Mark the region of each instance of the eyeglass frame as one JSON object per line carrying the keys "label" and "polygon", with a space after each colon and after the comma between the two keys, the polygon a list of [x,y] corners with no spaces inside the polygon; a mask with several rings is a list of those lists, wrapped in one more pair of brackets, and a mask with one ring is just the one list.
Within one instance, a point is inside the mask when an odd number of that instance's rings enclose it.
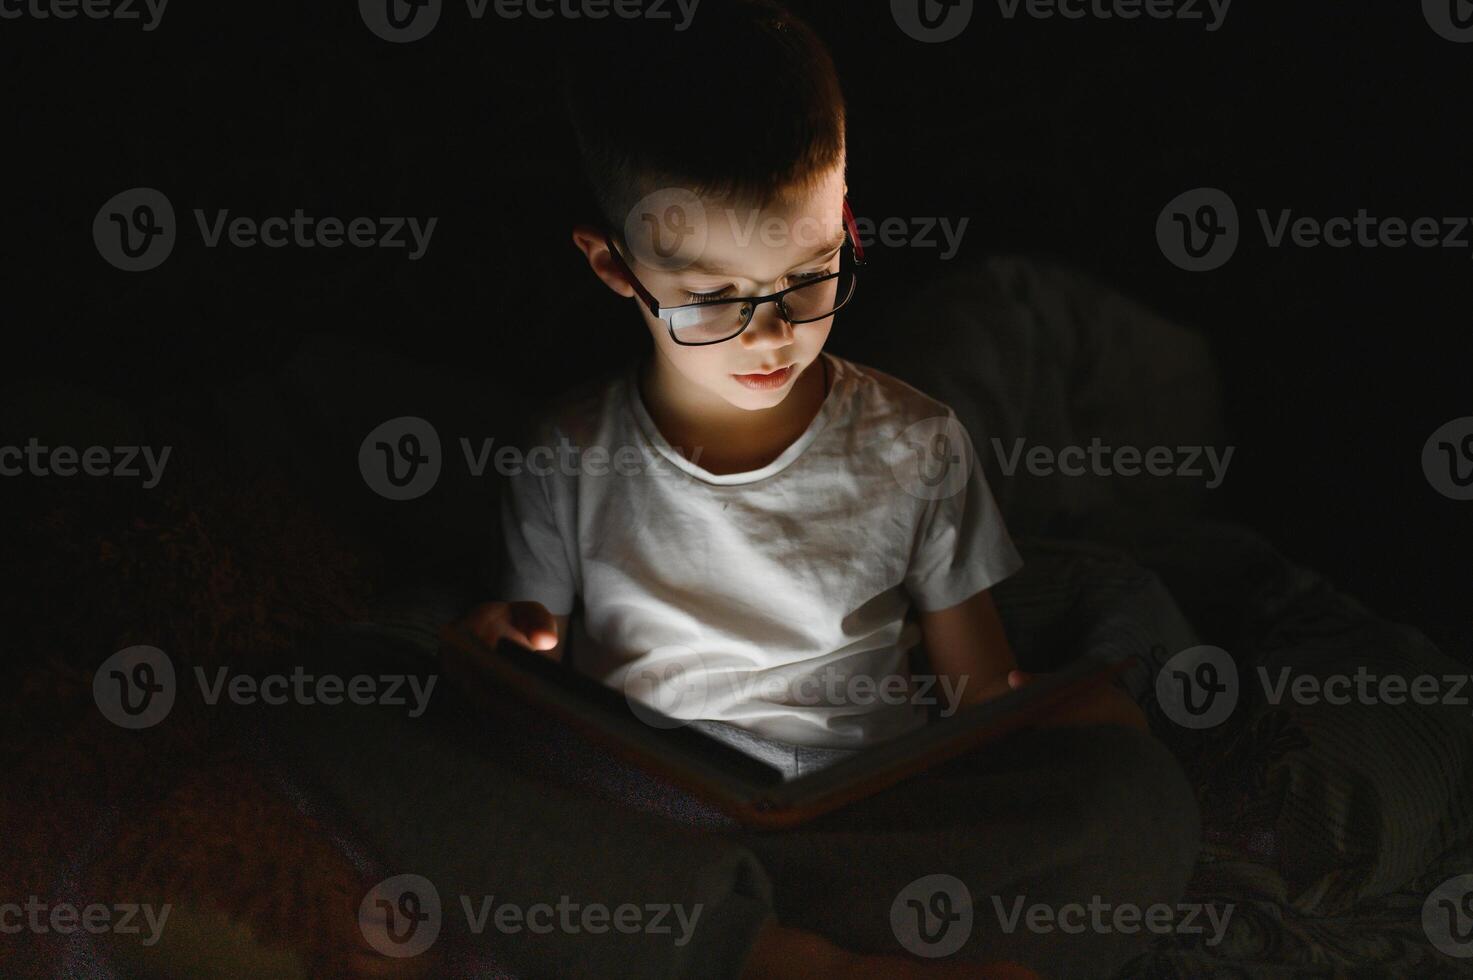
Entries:
{"label": "eyeglass frame", "polygon": [[[740,297],[662,308],[657,299],[639,280],[615,246],[611,231],[605,229],[605,242],[618,268],[628,279],[640,300],[650,309],[652,315],[665,322],[673,342],[683,346],[708,346],[733,340],[748,329],[755,318],[757,308],[768,302],[776,302],[780,311],[784,309],[781,301],[788,293],[837,278],[844,274],[843,270],[810,280],[765,296]],[[671,317],[676,312],[693,308],[735,304],[751,303],[752,310],[742,327],[735,333],[721,340],[697,342],[683,341],[676,337]],[[865,265],[864,250],[859,238],[856,221],[846,195],[843,201],[843,218],[853,266],[849,273],[853,278],[848,298],[825,315],[811,319],[787,322],[796,324],[818,322],[834,315],[851,301],[857,288],[858,270]]]}

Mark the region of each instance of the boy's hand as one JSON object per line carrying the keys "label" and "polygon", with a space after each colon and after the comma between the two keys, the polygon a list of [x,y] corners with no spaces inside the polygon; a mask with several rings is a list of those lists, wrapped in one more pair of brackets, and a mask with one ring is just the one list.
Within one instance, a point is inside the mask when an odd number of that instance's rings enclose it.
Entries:
{"label": "boy's hand", "polygon": [[[468,630],[493,651],[503,639],[508,639],[554,660],[560,660],[565,644],[560,642],[568,617],[551,614],[541,603],[528,601],[510,602],[492,601],[477,606],[458,621],[458,625]],[[475,696],[483,692],[485,677],[484,665],[488,652],[465,648],[456,643],[443,643],[440,648],[440,666],[447,678],[463,690]]]}
{"label": "boy's hand", "polygon": [[504,639],[509,639],[531,650],[542,652],[556,651],[559,646],[560,633],[558,619],[539,602],[531,601],[504,602],[492,600],[473,608],[460,622],[489,647],[493,649]]}
{"label": "boy's hand", "polygon": [[[1041,727],[1083,726],[1097,724],[1121,725],[1145,732],[1150,731],[1147,719],[1139,707],[1117,683],[1112,682],[1094,686],[1067,698],[1046,711],[1037,719],[1036,724]],[[1015,690],[1024,686],[1040,675],[1013,669],[1007,676],[1008,687]]]}

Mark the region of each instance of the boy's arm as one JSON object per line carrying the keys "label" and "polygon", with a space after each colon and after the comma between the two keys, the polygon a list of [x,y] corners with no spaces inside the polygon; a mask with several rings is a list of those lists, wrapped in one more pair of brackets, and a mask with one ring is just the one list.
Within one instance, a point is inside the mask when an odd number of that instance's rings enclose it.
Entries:
{"label": "boy's arm", "polygon": [[[957,605],[944,610],[918,613],[924,645],[943,690],[958,691],[959,708],[975,705],[1027,684],[1033,675],[1020,671],[989,590],[983,590]],[[1051,709],[1038,723],[1045,726],[1104,724],[1122,725],[1146,731],[1150,729],[1142,711],[1118,684],[1108,684],[1093,688]]]}
{"label": "boy's arm", "polygon": [[929,658],[931,668],[943,683],[942,690],[957,691],[960,707],[973,705],[1010,691],[1007,675],[1017,668],[1017,663],[989,590],[983,589],[959,604],[946,609],[918,614],[923,646]]}

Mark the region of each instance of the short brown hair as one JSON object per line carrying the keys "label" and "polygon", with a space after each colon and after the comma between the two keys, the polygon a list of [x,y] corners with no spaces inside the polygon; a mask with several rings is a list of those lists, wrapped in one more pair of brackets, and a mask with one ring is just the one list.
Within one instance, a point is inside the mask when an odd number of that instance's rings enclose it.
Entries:
{"label": "short brown hair", "polygon": [[560,57],[563,97],[593,195],[604,218],[617,230],[639,199],[659,188],[679,186],[703,195],[745,201],[762,208],[782,192],[809,187],[844,159],[846,108],[834,63],[826,46],[807,24],[774,0],[703,0],[684,31],[649,22],[607,20],[576,35]]}

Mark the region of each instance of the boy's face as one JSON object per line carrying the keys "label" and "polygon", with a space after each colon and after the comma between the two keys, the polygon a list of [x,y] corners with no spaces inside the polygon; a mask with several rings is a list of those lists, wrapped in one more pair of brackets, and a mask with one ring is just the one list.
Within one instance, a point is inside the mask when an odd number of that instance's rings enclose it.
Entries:
{"label": "boy's face", "polygon": [[[640,281],[665,309],[714,299],[768,295],[817,277],[839,271],[843,234],[844,173],[841,163],[811,189],[788,194],[761,208],[679,192],[660,192],[645,200],[654,204],[652,218],[639,213],[621,229],[624,258]],[[834,318],[793,325],[782,318],[775,303],[759,305],[745,331],[730,340],[704,346],[684,346],[673,341],[666,323],[638,304],[656,346],[656,354],[679,374],[676,384],[698,400],[715,399],[748,411],[775,407],[786,398],[803,372],[820,356]],[[623,281],[609,276],[595,261],[595,268],[610,286],[627,297],[635,294]]]}

